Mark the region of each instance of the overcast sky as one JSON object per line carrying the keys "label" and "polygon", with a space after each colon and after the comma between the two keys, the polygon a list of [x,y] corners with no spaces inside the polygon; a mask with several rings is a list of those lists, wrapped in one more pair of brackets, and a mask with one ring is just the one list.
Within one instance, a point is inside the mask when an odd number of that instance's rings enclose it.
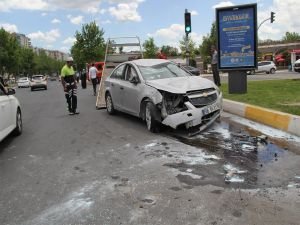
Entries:
{"label": "overcast sky", "polygon": [[33,46],[40,47],[68,52],[74,41],[74,35],[76,31],[81,31],[82,24],[88,23],[92,21],[96,21],[100,28],[103,28],[105,33],[105,39],[109,37],[130,36],[140,36],[142,43],[151,36],[155,41],[158,46],[165,45],[178,46],[178,42],[184,36],[184,12],[187,8],[192,14],[192,37],[196,43],[200,44],[203,36],[210,32],[211,25],[215,18],[215,8],[218,7],[254,3],[258,3],[258,22],[262,21],[270,16],[271,11],[277,12],[274,24],[267,22],[261,26],[258,34],[260,39],[281,39],[287,31],[292,32],[300,32],[300,20],[298,17],[300,10],[300,0],[255,0],[251,1],[245,0],[224,1],[212,0],[0,0],[0,26],[10,32],[16,32],[24,34],[31,38]]}

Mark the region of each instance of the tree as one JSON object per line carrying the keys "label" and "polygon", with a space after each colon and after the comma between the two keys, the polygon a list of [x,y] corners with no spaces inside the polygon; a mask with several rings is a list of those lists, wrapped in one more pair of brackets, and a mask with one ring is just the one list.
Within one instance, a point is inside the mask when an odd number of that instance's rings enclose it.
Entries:
{"label": "tree", "polygon": [[202,43],[199,47],[199,49],[201,57],[203,60],[204,67],[206,68],[207,64],[210,63],[211,59],[211,46],[217,46],[217,36],[216,25],[215,21],[212,25],[210,33],[203,37]]}
{"label": "tree", "polygon": [[145,51],[144,53],[144,57],[147,58],[156,58],[156,53],[157,55],[158,48],[155,44],[154,42],[154,38],[151,37],[143,43],[144,51]]}
{"label": "tree", "polygon": [[286,32],[284,37],[281,39],[285,42],[299,41],[300,40],[300,36],[299,33],[293,32]]}
{"label": "tree", "polygon": [[161,48],[162,53],[163,53],[167,56],[177,56],[178,54],[178,49],[174,47],[172,47],[168,45],[163,45]]}
{"label": "tree", "polygon": [[[196,48],[196,44],[192,39],[191,37],[188,37],[188,45],[189,55],[190,59],[195,59],[196,54],[195,53]],[[182,40],[180,40],[180,48],[182,55],[182,57],[185,57],[186,55],[186,36],[183,36]]]}
{"label": "tree", "polygon": [[19,47],[16,38],[12,35],[7,32],[2,28],[0,30],[0,68],[1,74],[4,74],[4,72],[12,73],[17,71],[18,60],[19,58],[18,51]]}
{"label": "tree", "polygon": [[99,28],[95,21],[88,24],[83,25],[82,28],[81,32],[77,31],[76,30],[75,36],[76,40],[74,45],[73,45],[71,49],[71,53],[77,66],[77,69],[81,69],[85,68],[85,63],[89,63],[95,61],[102,61],[104,60],[105,50],[105,46],[104,33],[103,29],[99,29]]}
{"label": "tree", "polygon": [[35,66],[34,57],[34,53],[32,49],[30,48],[20,48],[19,51],[20,58],[18,68],[20,73],[21,73],[24,75],[32,74],[33,70]]}

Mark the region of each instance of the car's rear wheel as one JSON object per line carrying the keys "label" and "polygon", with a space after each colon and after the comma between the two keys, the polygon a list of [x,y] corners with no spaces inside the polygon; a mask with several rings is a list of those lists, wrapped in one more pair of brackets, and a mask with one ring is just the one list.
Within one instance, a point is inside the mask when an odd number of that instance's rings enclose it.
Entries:
{"label": "car's rear wheel", "polygon": [[107,112],[111,115],[115,113],[115,111],[112,98],[110,94],[108,93],[107,93],[105,98],[106,102],[106,106]]}
{"label": "car's rear wheel", "polygon": [[17,136],[21,134],[22,132],[23,125],[22,124],[22,116],[21,111],[18,107],[16,117],[16,127],[13,132],[13,134]]}
{"label": "car's rear wheel", "polygon": [[145,112],[145,119],[147,127],[148,130],[154,133],[159,132],[160,128],[160,123],[156,120],[155,119],[155,107],[153,103],[152,102],[148,102],[146,103]]}
{"label": "car's rear wheel", "polygon": [[274,74],[275,73],[275,69],[273,67],[270,71],[270,74]]}

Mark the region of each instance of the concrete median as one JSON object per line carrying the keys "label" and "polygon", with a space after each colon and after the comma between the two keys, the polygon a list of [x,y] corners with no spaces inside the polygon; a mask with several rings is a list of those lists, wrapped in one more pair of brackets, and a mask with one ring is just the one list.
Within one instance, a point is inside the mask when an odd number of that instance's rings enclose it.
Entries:
{"label": "concrete median", "polygon": [[269,109],[248,104],[233,101],[225,99],[223,99],[223,107],[224,111],[255,121],[275,128],[288,132],[295,135],[300,136],[300,116],[298,116]]}

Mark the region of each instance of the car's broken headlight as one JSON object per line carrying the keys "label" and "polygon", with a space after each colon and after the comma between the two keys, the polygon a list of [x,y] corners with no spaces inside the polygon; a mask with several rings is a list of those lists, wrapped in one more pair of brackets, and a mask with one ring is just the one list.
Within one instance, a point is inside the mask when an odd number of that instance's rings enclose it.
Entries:
{"label": "car's broken headlight", "polygon": [[163,97],[162,106],[162,116],[165,117],[168,115],[170,115],[187,110],[187,109],[184,103],[188,100],[186,96],[181,94],[175,94],[167,92],[161,91],[160,91]]}

